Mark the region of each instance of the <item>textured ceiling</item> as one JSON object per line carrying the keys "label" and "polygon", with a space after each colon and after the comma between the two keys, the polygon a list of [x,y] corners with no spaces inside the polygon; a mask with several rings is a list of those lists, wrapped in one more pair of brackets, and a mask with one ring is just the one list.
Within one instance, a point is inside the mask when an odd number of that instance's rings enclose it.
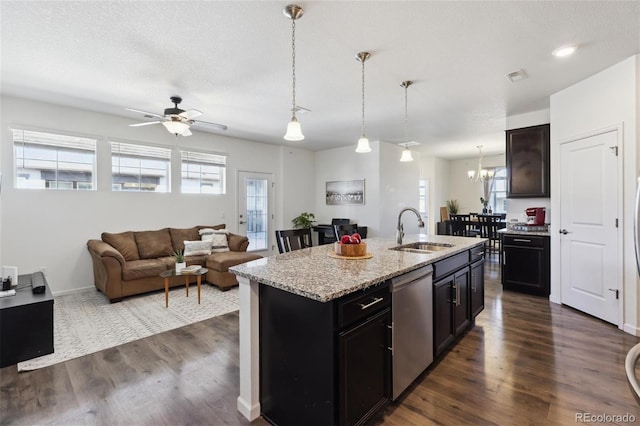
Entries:
{"label": "textured ceiling", "polygon": [[[415,149],[447,159],[476,156],[476,145],[483,143],[485,155],[504,151],[505,116],[548,108],[550,95],[631,56],[640,52],[640,1],[413,1],[299,1],[306,13],[297,23],[297,104],[312,111],[298,116],[307,139],[298,143],[282,140],[291,113],[291,22],[281,13],[287,2],[259,1],[0,1],[1,27],[1,93],[77,107],[130,118],[132,123],[142,121],[141,115],[124,110],[125,106],[158,113],[171,106],[169,96],[183,96],[182,108],[203,110],[203,120],[227,125],[229,136],[318,150],[355,144],[360,135],[361,66],[354,56],[361,50],[373,53],[366,63],[366,132],[370,139],[397,143],[403,141],[404,91],[399,84],[404,80],[416,81],[408,90],[408,138],[422,143]],[[576,43],[581,47],[573,57],[556,59],[550,53],[564,43]],[[504,74],[523,68],[530,78],[516,83],[509,82]]]}

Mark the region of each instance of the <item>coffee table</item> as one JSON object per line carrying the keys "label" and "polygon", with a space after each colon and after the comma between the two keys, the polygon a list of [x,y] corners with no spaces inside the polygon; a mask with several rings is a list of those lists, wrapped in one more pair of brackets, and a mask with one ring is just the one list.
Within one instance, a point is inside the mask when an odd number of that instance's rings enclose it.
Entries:
{"label": "coffee table", "polygon": [[200,269],[186,273],[177,272],[173,269],[165,271],[160,274],[160,277],[164,278],[165,296],[166,307],[168,308],[169,280],[170,278],[175,277],[185,277],[186,297],[190,296],[189,295],[189,277],[196,276],[197,287],[198,295],[198,304],[200,304],[201,292],[201,277],[208,272],[208,268],[200,268]]}

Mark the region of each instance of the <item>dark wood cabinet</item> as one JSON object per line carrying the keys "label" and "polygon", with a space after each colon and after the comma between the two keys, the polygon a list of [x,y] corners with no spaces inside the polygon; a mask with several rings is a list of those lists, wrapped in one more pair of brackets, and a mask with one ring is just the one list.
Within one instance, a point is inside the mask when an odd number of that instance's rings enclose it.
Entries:
{"label": "dark wood cabinet", "polygon": [[354,425],[367,418],[379,408],[388,402],[390,395],[391,359],[389,348],[389,337],[390,311],[388,307],[376,315],[346,330],[339,333],[338,343],[340,358],[339,376],[340,402],[340,424],[347,425]]}
{"label": "dark wood cabinet", "polygon": [[347,425],[363,423],[391,399],[391,352],[390,317],[391,295],[388,284],[384,283],[330,302],[323,303],[265,285],[260,285],[260,400],[262,415],[272,424]]}
{"label": "dark wood cabinet", "polygon": [[507,198],[550,198],[550,124],[542,125],[534,126],[506,131],[506,157],[507,179]]}
{"label": "dark wood cabinet", "polygon": [[504,234],[502,245],[503,254],[502,271],[502,282],[504,290],[509,290],[547,297],[550,293],[550,257],[549,236],[533,236],[512,234]]}
{"label": "dark wood cabinet", "polygon": [[473,325],[475,317],[484,309],[484,246],[480,245],[467,251],[459,253],[434,264],[433,305],[433,336],[434,358],[442,355]]}
{"label": "dark wood cabinet", "polygon": [[451,288],[453,284],[454,279],[453,275],[448,277],[433,284],[434,310],[434,342],[433,344],[435,357],[444,352],[454,341],[454,332],[452,319],[453,315],[452,294]]}
{"label": "dark wood cabinet", "polygon": [[470,270],[466,264],[462,269],[445,277],[434,283],[434,356],[436,357],[446,351],[452,343],[468,329],[470,325],[469,294]]}
{"label": "dark wood cabinet", "polygon": [[470,266],[471,277],[470,278],[470,296],[471,318],[474,319],[484,308],[484,260],[481,260],[474,263]]}

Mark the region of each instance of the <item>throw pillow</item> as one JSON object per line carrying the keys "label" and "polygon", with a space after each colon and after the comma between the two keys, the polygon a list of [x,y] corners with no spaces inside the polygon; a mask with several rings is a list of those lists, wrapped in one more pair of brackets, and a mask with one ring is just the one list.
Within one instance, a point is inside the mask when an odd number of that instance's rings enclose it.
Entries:
{"label": "throw pillow", "polygon": [[184,243],[185,249],[184,256],[209,255],[211,252],[211,243],[207,241],[198,240],[194,241],[189,241],[185,240]]}
{"label": "throw pillow", "polygon": [[226,230],[216,230],[212,233],[206,233],[202,235],[202,240],[210,243],[211,247],[211,252],[225,252],[230,251],[228,245],[227,234],[230,233]]}

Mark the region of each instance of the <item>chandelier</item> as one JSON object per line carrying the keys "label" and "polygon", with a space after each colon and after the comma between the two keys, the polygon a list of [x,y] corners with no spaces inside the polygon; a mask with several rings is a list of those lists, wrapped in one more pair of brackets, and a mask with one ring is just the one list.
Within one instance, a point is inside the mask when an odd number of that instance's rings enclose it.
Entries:
{"label": "chandelier", "polygon": [[486,169],[482,168],[482,149],[483,145],[478,145],[477,147],[479,151],[479,157],[477,171],[473,170],[468,170],[467,174],[469,178],[472,182],[486,182],[490,181],[493,177],[495,172],[494,169]]}

